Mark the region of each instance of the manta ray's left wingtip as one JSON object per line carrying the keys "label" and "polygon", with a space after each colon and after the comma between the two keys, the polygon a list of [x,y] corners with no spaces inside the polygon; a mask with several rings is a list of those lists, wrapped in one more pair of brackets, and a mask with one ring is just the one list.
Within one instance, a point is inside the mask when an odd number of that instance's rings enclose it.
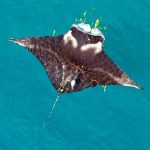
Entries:
{"label": "manta ray's left wingtip", "polygon": [[19,39],[11,38],[7,41],[16,43],[20,45],[20,40]]}
{"label": "manta ray's left wingtip", "polygon": [[8,39],[9,42],[13,42],[17,43],[17,39],[13,38]]}
{"label": "manta ray's left wingtip", "polygon": [[19,38],[21,39],[17,38],[19,39],[13,38],[11,38],[7,41],[13,42],[23,47],[27,47],[31,48],[30,39],[31,38]]}

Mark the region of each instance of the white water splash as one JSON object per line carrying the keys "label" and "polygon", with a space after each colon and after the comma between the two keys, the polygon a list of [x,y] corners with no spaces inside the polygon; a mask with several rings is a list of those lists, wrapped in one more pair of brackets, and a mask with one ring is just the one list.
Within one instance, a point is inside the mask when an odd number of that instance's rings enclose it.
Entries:
{"label": "white water splash", "polygon": [[45,128],[48,123],[49,119],[50,119],[55,108],[56,104],[58,101],[60,97],[60,93],[58,93],[55,101],[54,102],[50,112],[49,111],[49,115],[48,115],[46,120],[43,124],[43,128]]}

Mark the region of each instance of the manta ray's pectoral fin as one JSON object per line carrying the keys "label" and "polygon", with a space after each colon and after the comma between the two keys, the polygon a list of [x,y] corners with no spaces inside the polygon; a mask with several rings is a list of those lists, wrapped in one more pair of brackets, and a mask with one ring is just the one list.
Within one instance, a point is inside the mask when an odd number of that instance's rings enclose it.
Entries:
{"label": "manta ray's pectoral fin", "polygon": [[48,52],[49,51],[50,51],[52,47],[51,46],[55,39],[53,37],[49,37],[47,36],[45,37],[37,37],[25,38],[15,39],[13,38],[8,41],[10,41],[16,43],[21,46],[26,48],[38,58],[43,64],[47,62],[45,61],[47,61],[49,60],[45,58]]}
{"label": "manta ray's pectoral fin", "polygon": [[61,61],[55,52],[55,50],[53,50],[52,43],[54,44],[55,43],[55,39],[52,37],[32,37],[34,38],[30,38],[14,39],[10,39],[10,41],[11,41],[18,44],[18,45],[22,46],[26,48],[34,55],[35,55],[42,64],[44,67],[48,75],[48,76],[51,80],[51,81],[57,90],[58,89],[60,88],[60,84],[62,79],[62,59]]}
{"label": "manta ray's pectoral fin", "polygon": [[98,59],[95,60],[95,64],[98,64],[95,67],[90,69],[90,70],[95,77],[97,77],[98,83],[98,84],[103,85],[119,85],[133,87],[138,89],[142,89],[142,87],[138,85],[132,80],[128,77],[126,73],[121,70],[105,53],[106,52],[102,51],[98,58]]}
{"label": "manta ray's pectoral fin", "polygon": [[[9,40],[20,45],[26,48],[38,58],[43,65],[51,81],[59,93],[68,93],[78,91],[88,87],[96,86],[91,82],[91,78],[90,78],[86,75],[83,73],[79,72],[79,70],[76,66],[72,67],[71,64],[66,62],[66,59],[61,59],[56,52],[61,45],[60,42],[58,46],[54,46],[55,42],[56,44],[56,39],[52,37],[39,37],[35,38],[31,38],[15,39],[11,39]],[[52,46],[53,44],[53,48]]]}

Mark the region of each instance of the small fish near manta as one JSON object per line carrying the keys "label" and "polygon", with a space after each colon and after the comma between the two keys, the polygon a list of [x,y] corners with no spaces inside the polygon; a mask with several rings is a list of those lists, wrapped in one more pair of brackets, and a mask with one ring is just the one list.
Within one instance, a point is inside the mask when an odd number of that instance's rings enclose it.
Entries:
{"label": "small fish near manta", "polygon": [[43,65],[52,83],[59,93],[69,93],[82,90],[82,89],[99,85],[117,85],[128,86],[133,87],[139,89],[143,89],[129,78],[112,60],[108,57],[104,51],[104,47],[103,45],[105,38],[101,31],[97,28],[91,28],[89,24],[81,23],[77,24],[73,24],[70,30],[66,34],[55,37],[51,36],[37,37],[26,38],[16,39],[10,39],[10,41],[14,42],[28,49],[32,53],[36,56]]}

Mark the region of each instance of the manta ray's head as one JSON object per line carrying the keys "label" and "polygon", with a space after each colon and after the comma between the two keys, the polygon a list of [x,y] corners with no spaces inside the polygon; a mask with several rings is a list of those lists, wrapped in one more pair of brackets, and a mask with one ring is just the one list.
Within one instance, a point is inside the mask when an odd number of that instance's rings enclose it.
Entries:
{"label": "manta ray's head", "polygon": [[82,23],[78,24],[73,24],[72,29],[77,32],[78,29],[78,33],[79,32],[83,34],[88,36],[89,38],[90,40],[91,38],[91,42],[96,42],[101,41],[102,43],[105,39],[105,38],[102,32],[97,28],[96,27],[92,28],[91,27],[89,24]]}
{"label": "manta ray's head", "polygon": [[73,24],[70,31],[72,36],[72,37],[76,39],[78,43],[82,45],[83,44],[94,44],[99,42],[103,43],[105,39],[104,35],[103,34],[99,29],[94,27],[95,28],[91,28],[89,24],[81,23],[79,24]]}
{"label": "manta ray's head", "polygon": [[103,43],[105,39],[105,38],[102,32],[97,28],[91,28],[89,24],[81,23],[79,24],[73,24],[70,30],[65,34],[63,38],[64,44],[69,49],[78,49],[78,50],[83,52],[87,51],[91,51],[91,53],[96,54],[102,51],[103,47]]}

